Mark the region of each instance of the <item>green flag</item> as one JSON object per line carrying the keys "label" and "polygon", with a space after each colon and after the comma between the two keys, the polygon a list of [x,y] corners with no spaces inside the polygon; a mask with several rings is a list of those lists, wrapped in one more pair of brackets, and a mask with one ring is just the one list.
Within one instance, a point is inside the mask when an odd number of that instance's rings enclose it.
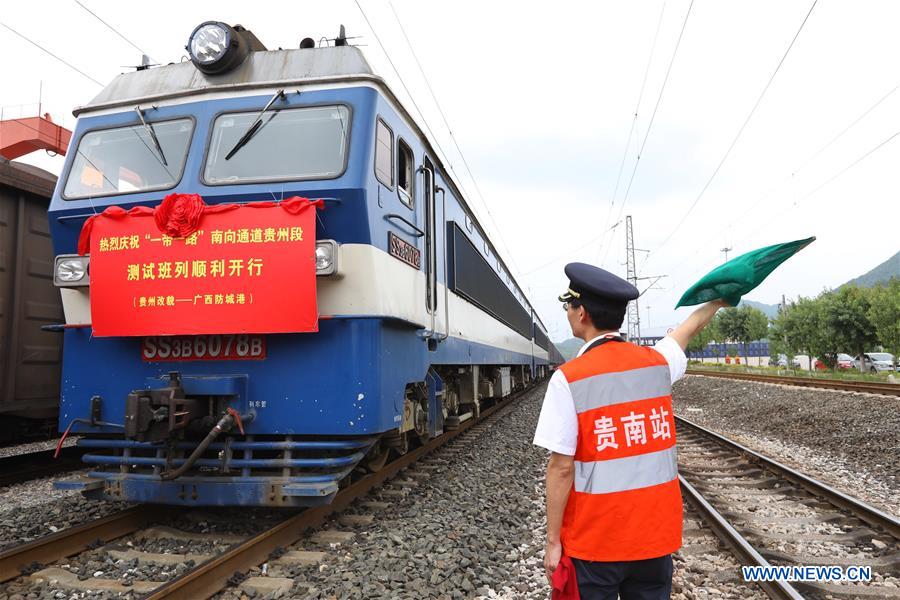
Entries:
{"label": "green flag", "polygon": [[737,306],[742,296],[755,288],[773,271],[783,262],[814,241],[815,237],[760,248],[737,257],[714,269],[687,290],[678,302],[676,307],[700,304],[722,298],[732,306]]}

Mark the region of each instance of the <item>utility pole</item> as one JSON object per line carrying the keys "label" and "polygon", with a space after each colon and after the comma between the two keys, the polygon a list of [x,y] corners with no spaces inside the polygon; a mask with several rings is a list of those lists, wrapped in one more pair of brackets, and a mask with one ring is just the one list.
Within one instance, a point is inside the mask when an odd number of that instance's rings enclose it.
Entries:
{"label": "utility pole", "polygon": [[[629,214],[626,218],[626,255],[627,281],[637,288],[639,281],[652,280],[649,286],[639,293],[641,295],[650,289],[662,289],[654,287],[659,280],[666,275],[638,277],[636,269],[635,252],[649,252],[649,250],[634,248],[634,241],[632,219]],[[638,298],[628,303],[627,314],[627,335],[629,341],[640,344],[641,337]]]}
{"label": "utility pole", "polygon": [[[637,278],[635,258],[635,250],[633,236],[632,218],[629,214],[626,218],[626,259],[627,281],[637,288]],[[640,320],[639,315],[638,298],[628,303],[627,312],[627,330],[628,340],[634,343],[640,343]]]}
{"label": "utility pole", "polygon": [[724,262],[728,262],[728,252],[729,252],[734,248],[732,247],[723,247],[720,251],[724,252],[725,256],[725,258]]}

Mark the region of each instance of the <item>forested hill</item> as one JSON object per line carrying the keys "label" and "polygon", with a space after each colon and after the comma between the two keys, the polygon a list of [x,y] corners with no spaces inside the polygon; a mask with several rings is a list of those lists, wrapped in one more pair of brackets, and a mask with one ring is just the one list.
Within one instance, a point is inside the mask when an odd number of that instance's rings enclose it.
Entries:
{"label": "forested hill", "polygon": [[845,285],[854,285],[867,288],[872,287],[879,283],[884,283],[888,281],[892,278],[900,278],[900,250],[894,255],[868,272],[858,277],[847,282]]}
{"label": "forested hill", "polygon": [[584,343],[582,340],[573,337],[561,342],[556,343],[557,348],[564,358],[566,360],[573,358]]}

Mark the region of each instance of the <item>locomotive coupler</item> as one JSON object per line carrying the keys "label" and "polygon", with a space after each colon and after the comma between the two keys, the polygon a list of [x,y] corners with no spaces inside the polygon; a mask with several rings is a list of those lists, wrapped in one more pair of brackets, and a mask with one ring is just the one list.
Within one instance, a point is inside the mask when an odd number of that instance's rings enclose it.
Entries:
{"label": "locomotive coupler", "polygon": [[169,372],[169,386],[157,389],[134,390],[127,396],[125,410],[125,437],[139,441],[161,441],[168,438],[174,433],[183,431],[191,421],[205,416],[205,404],[198,399],[186,398],[183,390],[179,372]]}

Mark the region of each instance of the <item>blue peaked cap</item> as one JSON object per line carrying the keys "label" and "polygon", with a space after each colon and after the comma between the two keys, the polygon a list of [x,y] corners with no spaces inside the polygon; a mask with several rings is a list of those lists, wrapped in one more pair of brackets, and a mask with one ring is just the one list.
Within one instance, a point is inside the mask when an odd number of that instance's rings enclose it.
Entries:
{"label": "blue peaked cap", "polygon": [[598,301],[608,304],[625,304],[629,301],[638,298],[640,294],[637,288],[623,279],[603,269],[589,264],[576,262],[567,264],[564,270],[570,281],[568,290],[558,298],[562,302],[583,299]]}

